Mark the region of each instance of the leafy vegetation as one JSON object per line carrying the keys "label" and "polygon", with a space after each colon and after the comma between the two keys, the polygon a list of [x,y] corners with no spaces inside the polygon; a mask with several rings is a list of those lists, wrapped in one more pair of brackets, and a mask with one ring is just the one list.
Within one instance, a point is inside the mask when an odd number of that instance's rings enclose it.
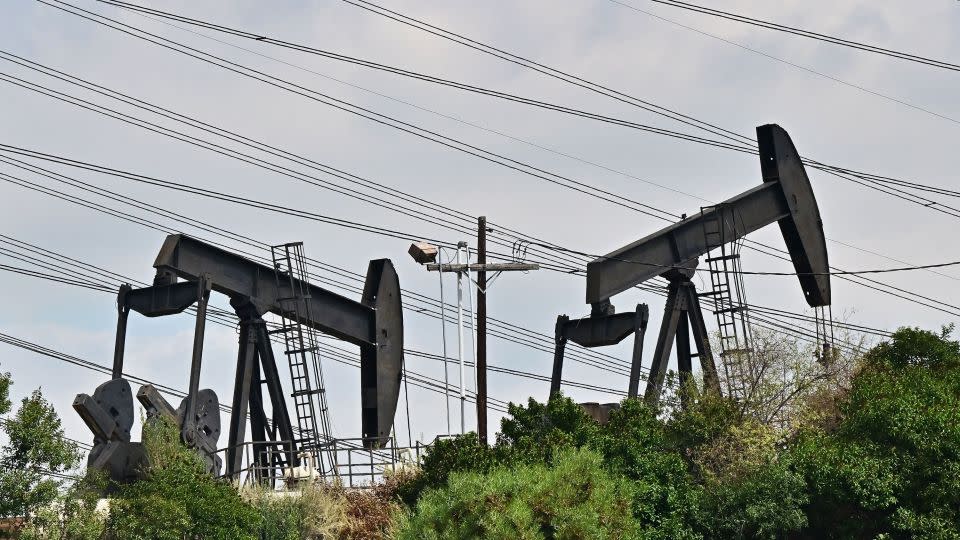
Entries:
{"label": "leafy vegetation", "polygon": [[257,539],[262,516],[243,500],[237,490],[229,483],[215,480],[206,474],[199,456],[181,444],[179,430],[169,422],[155,421],[144,424],[142,440],[150,463],[145,480],[120,486],[117,495],[112,501],[107,525],[109,532],[118,538],[131,539],[178,540],[184,538],[216,538]]}
{"label": "leafy vegetation", "polygon": [[[654,410],[635,400],[624,401],[603,426],[570,399],[511,404],[494,446],[481,445],[473,433],[436,442],[415,472],[398,472],[373,491],[347,491],[335,486],[307,486],[294,498],[258,490],[241,490],[205,475],[196,456],[181,445],[176,430],[167,425],[147,426],[144,437],[152,463],[145,482],[121,487],[108,512],[96,512],[96,477],[79,482],[44,507],[58,494],[33,483],[32,524],[22,537],[31,539],[164,538],[366,539],[541,538],[653,539],[842,539],[960,538],[960,344],[951,338],[949,328],[937,333],[906,327],[858,358],[824,357],[769,342],[762,347],[772,358],[760,358],[766,367],[750,393],[756,401],[738,402],[688,386],[681,401],[677,384],[661,409]],[[23,443],[5,446],[4,454],[51,469],[70,465],[70,453],[40,436],[40,430],[58,434],[59,422],[38,394],[25,401],[7,429]],[[9,410],[9,378],[0,377],[0,411]]]}
{"label": "leafy vegetation", "polygon": [[792,387],[770,377],[758,379],[754,403],[737,402],[714,395],[692,393],[686,409],[674,406],[680,399],[675,394],[661,410],[650,410],[638,401],[624,401],[605,426],[595,423],[569,398],[543,404],[532,400],[525,406],[512,405],[495,448],[485,449],[470,437],[460,437],[438,445],[424,461],[422,473],[407,484],[416,501],[405,531],[428,530],[430,538],[452,538],[480,531],[495,537],[561,538],[545,510],[561,502],[531,498],[569,455],[601,456],[602,471],[581,472],[590,481],[580,485],[586,501],[601,481],[606,493],[629,494],[632,523],[621,524],[628,538],[960,538],[960,343],[951,339],[949,327],[939,334],[905,327],[862,357],[844,363],[835,353],[826,361],[767,342],[766,371],[794,378]]}
{"label": "leafy vegetation", "polygon": [[[62,482],[54,477],[72,468],[80,461],[76,446],[65,438],[60,420],[52,406],[43,396],[39,389],[23,399],[13,416],[3,418],[0,423],[8,441],[0,450],[0,517],[32,517],[38,510],[47,506],[56,499]],[[12,383],[9,374],[0,374],[0,414],[10,413],[12,404],[9,399],[9,389]]]}
{"label": "leafy vegetation", "polygon": [[417,512],[405,525],[398,536],[401,540],[482,538],[503,539],[617,539],[634,538],[639,530],[631,512],[632,486],[624,479],[617,479],[604,469],[601,456],[595,452],[568,448],[557,452],[552,458],[552,465],[538,464],[521,464],[511,467],[495,467],[486,474],[459,472],[451,474],[446,487],[425,492],[417,506]]}

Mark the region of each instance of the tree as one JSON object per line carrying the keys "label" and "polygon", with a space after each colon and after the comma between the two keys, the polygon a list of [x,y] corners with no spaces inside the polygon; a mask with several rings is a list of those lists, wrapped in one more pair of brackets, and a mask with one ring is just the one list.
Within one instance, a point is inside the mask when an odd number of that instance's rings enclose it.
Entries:
{"label": "tree", "polygon": [[[830,348],[801,343],[798,339],[773,330],[753,326],[751,330],[750,354],[727,355],[727,360],[743,362],[743,370],[734,369],[729,373],[720,365],[718,373],[724,394],[730,395],[730,388],[742,388],[741,413],[752,416],[762,423],[774,425],[781,429],[790,430],[803,423],[804,404],[813,396],[824,393],[829,394],[847,388],[855,366],[860,360],[858,352],[866,349],[864,339],[844,332]],[[719,342],[715,342],[713,350],[720,351]]]}
{"label": "tree", "polygon": [[809,430],[800,434],[792,449],[793,457],[806,481],[810,494],[808,536],[820,538],[839,537],[868,538],[879,537],[960,538],[960,343],[949,338],[952,328],[946,328],[939,334],[912,328],[903,328],[894,333],[891,340],[875,347],[865,356],[864,363],[839,405],[837,417],[829,430]]}
{"label": "tree", "polygon": [[11,405],[9,398],[9,388],[12,383],[11,378],[9,373],[0,373],[0,415],[6,414],[9,412]]}
{"label": "tree", "polygon": [[106,475],[99,471],[90,471],[66,490],[51,504],[38,510],[25,530],[20,535],[20,540],[100,540],[104,537],[106,521],[106,510],[98,511],[98,501],[108,481]]}
{"label": "tree", "polygon": [[[0,516],[30,518],[36,510],[47,505],[56,498],[62,482],[52,477],[74,468],[79,460],[79,453],[74,443],[66,439],[58,416],[51,405],[38,389],[22,401],[19,408],[12,418],[5,419],[2,425],[8,440],[0,452]],[[0,410],[9,409],[8,389],[11,381],[8,374],[0,377]]]}

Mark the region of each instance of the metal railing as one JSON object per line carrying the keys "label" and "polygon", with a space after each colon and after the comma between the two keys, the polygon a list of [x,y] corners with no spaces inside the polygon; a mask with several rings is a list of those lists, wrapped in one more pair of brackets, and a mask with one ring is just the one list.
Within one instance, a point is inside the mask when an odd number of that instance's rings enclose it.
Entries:
{"label": "metal railing", "polygon": [[[292,466],[288,463],[289,441],[247,442],[237,446],[242,457],[242,467],[231,477],[225,474],[220,476],[242,485],[258,485],[280,490],[292,489],[305,483],[316,483],[337,484],[351,489],[371,488],[384,480],[384,476],[401,469],[418,466],[425,453],[438,440],[451,437],[441,434],[428,443],[417,441],[411,446],[398,447],[392,437],[384,448],[365,448],[363,438],[331,439],[321,444],[321,451],[334,457],[335,469],[319,467],[311,458],[312,452],[300,453],[300,465]],[[225,456],[228,449],[224,447],[215,453]]]}

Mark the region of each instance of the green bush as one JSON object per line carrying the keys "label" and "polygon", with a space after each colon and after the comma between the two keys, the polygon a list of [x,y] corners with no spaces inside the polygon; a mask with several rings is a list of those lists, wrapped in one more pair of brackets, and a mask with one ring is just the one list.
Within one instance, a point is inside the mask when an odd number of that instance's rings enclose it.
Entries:
{"label": "green bush", "polygon": [[249,505],[243,501],[235,487],[229,483],[212,478],[206,473],[198,455],[181,444],[179,430],[168,422],[152,422],[144,425],[143,440],[150,464],[145,479],[128,485],[121,486],[112,504],[107,528],[114,537],[126,540],[180,540],[184,538],[225,539],[257,539],[262,517]]}
{"label": "green bush", "polygon": [[417,504],[416,511],[403,526],[399,539],[451,539],[474,538],[509,539],[617,539],[636,538],[640,531],[631,513],[632,489],[629,483],[608,473],[602,465],[602,456],[592,451],[568,449],[559,451],[552,457],[553,467],[540,464],[523,464],[512,467],[498,467],[485,474],[469,472],[451,474],[446,487],[427,491]]}
{"label": "green bush", "polygon": [[841,404],[841,421],[831,433],[802,433],[792,450],[809,487],[811,502],[807,510],[813,534],[871,537],[884,534],[891,537],[960,538],[960,344],[949,339],[949,328],[938,334],[916,329],[904,328],[894,333],[890,341],[876,347],[868,353],[864,367],[854,378],[846,399]]}
{"label": "green bush", "polygon": [[301,497],[280,496],[266,488],[244,489],[241,493],[243,499],[261,516],[260,531],[260,539],[265,540],[300,540],[302,531],[305,525],[305,506]]}
{"label": "green bush", "polygon": [[501,431],[497,437],[497,447],[498,453],[504,461],[534,463],[548,463],[557,450],[569,447],[581,448],[596,442],[600,427],[575,401],[560,395],[544,404],[530,398],[526,407],[511,403],[508,407],[508,415],[501,421]]}
{"label": "green bush", "polygon": [[696,511],[696,530],[706,538],[747,539],[771,539],[784,538],[801,530],[808,523],[804,507],[809,501],[803,477],[792,469],[788,463],[775,462],[760,465],[741,476],[709,479],[704,482],[703,489]]}
{"label": "green bush", "polygon": [[409,506],[414,506],[419,497],[426,489],[440,487],[446,484],[450,474],[454,472],[485,472],[499,462],[497,452],[486,445],[480,443],[476,434],[471,432],[448,439],[438,439],[424,456],[418,473],[406,475],[399,480],[396,490],[400,499]]}
{"label": "green bush", "polygon": [[688,538],[693,536],[690,520],[698,495],[698,487],[694,485],[681,454],[675,451],[667,436],[667,430],[654,411],[638,400],[625,400],[619,410],[613,412],[608,423],[599,431],[599,435],[591,445],[599,450],[604,457],[606,468],[632,481],[634,485],[633,513],[644,531],[651,537]]}

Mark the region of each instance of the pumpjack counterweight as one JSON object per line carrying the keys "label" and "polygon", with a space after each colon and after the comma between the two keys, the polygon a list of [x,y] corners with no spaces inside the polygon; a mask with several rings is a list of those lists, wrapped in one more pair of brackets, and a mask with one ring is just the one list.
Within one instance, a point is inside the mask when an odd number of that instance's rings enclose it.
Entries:
{"label": "pumpjack counterweight", "polygon": [[[658,403],[672,343],[676,340],[681,380],[688,379],[692,373],[689,332],[692,331],[707,391],[719,391],[718,377],[695,286],[690,280],[699,258],[721,245],[738,241],[750,233],[775,222],[779,225],[806,301],[813,308],[831,304],[830,271],[821,217],[813,191],[800,157],[787,132],[777,125],[766,125],[756,128],[762,180],[760,185],[713,206],[702,208],[700,212],[594,260],[587,265],[586,302],[592,306],[590,320],[596,322],[615,315],[610,301],[612,297],[657,276],[666,277],[670,283],[664,317],[645,391],[645,400],[654,406]],[[558,339],[551,390],[552,396],[559,387],[563,358],[563,349]],[[732,313],[741,307],[732,301],[722,302],[715,309],[719,314]],[[722,291],[722,284],[716,283],[714,288]],[[635,353],[634,364],[640,362]]]}
{"label": "pumpjack counterweight", "polygon": [[[315,330],[360,346],[361,374],[362,437],[366,448],[380,448],[388,442],[398,401],[403,359],[403,322],[399,280],[391,262],[385,259],[370,261],[363,296],[358,302],[309,283],[301,244],[286,244],[275,249],[272,268],[184,235],[168,235],[154,263],[156,274],[153,286],[137,289],[124,284],[118,294],[118,321],[112,380],[99,387],[92,397],[80,394],[73,405],[93,432],[95,446],[87,466],[109,470],[116,481],[134,480],[145,458],[139,443],[129,442],[133,402],[128,382],[122,378],[127,321],[131,310],[150,318],[182,312],[196,303],[197,311],[188,395],[175,410],[151,386],[145,386],[136,394],[150,416],[172,418],[181,430],[181,439],[207,459],[209,472],[217,475],[222,464],[215,454],[220,433],[219,401],[212,390],[199,388],[207,304],[211,291],[226,295],[239,318],[239,347],[226,454],[227,474],[235,478],[240,472],[248,416],[256,470],[263,471],[297,466],[303,453],[318,455],[330,434],[328,411]],[[272,345],[272,332],[263,318],[268,312],[282,317],[280,340],[291,376],[295,426],[292,422]],[[336,465],[331,456],[325,466],[335,471]],[[265,397],[270,402],[270,416],[264,404]]]}

